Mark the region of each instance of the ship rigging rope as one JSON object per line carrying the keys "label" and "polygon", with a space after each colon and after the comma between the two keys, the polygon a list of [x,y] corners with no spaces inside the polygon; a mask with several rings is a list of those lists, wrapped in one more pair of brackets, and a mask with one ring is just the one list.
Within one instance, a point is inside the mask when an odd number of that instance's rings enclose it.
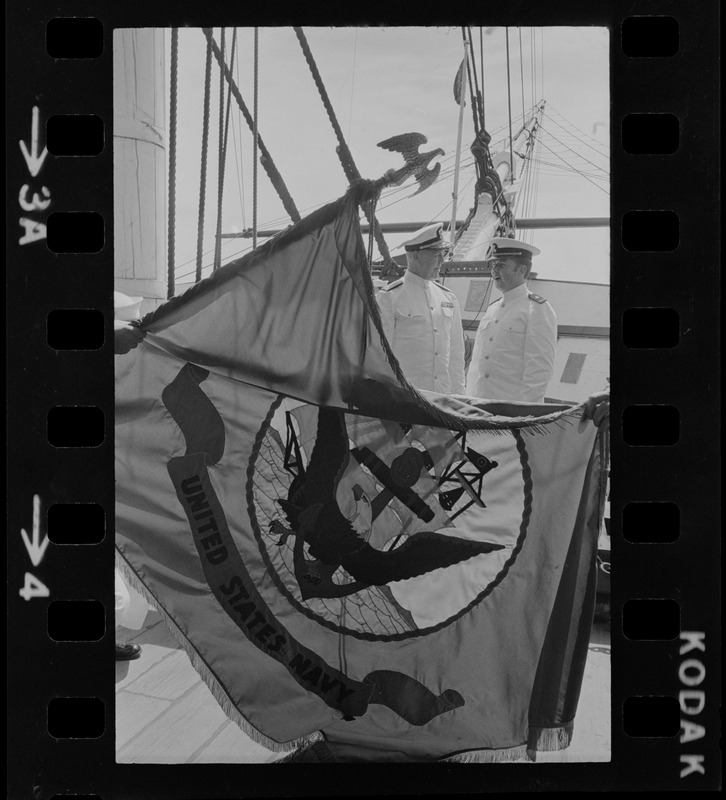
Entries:
{"label": "ship rigging rope", "polygon": [[[350,185],[361,178],[350,151],[346,143],[341,129],[304,33],[301,27],[293,27],[295,32],[330,121],[338,141],[337,152],[346,176]],[[372,211],[375,207],[373,200],[361,206],[373,230],[379,251],[386,266],[394,264],[378,222]]]}
{"label": "ship rigging rope", "polygon": [[[240,161],[236,130],[236,122],[238,115],[231,116],[231,122],[233,141],[233,150],[235,158],[235,165],[236,169],[235,174],[242,215],[242,222],[243,228],[247,228],[246,221],[246,208],[244,194],[242,188],[244,184],[244,162]],[[238,85],[240,83],[239,72],[239,60],[238,58],[235,68]],[[240,143],[242,132],[240,128]]]}
{"label": "ship rigging rope", "polygon": [[533,106],[536,102],[536,59],[535,36],[535,29],[530,27],[530,62],[531,84],[530,88],[531,94],[531,99]]}
{"label": "ship rigging rope", "polygon": [[[528,139],[524,157],[525,183],[525,194],[522,218],[528,218],[533,216],[536,205],[539,180],[539,170],[535,168],[535,163],[533,155],[540,142],[540,138],[537,134],[541,127],[545,106],[541,106],[537,112],[537,120]],[[534,231],[528,231],[524,239],[531,242],[534,237]]]}
{"label": "ship rigging rope", "polygon": [[[537,169],[535,173],[536,178],[535,189],[535,200],[532,211],[533,217],[536,213],[537,209],[537,201],[539,197],[539,189],[541,177],[541,170]],[[533,153],[533,159],[540,156],[542,147],[541,136],[538,135]],[[544,111],[543,111],[541,123],[544,118]]]}
{"label": "ship rigging rope", "polygon": [[352,72],[349,109],[348,118],[348,138],[351,138],[352,117],[355,92],[355,81],[356,69],[357,53],[358,31],[359,30],[356,26],[354,35],[353,54]]}
{"label": "ship rigging rope", "polygon": [[[389,208],[408,199],[409,195],[403,193],[408,192],[408,186],[402,186],[391,190],[386,195],[387,202],[377,207],[384,209]],[[288,217],[280,216],[267,220],[261,227],[266,228],[271,228],[283,226],[287,223]],[[445,179],[453,173],[454,165],[450,163],[441,170],[438,180]],[[331,200],[326,200],[303,209],[302,213],[307,214],[321,207]],[[462,162],[461,169],[477,166],[473,157]],[[195,258],[189,260],[176,265],[176,272],[195,262]],[[180,281],[194,273],[194,269],[177,275],[175,280]],[[226,254],[228,259],[248,252],[249,248]],[[473,175],[462,188],[462,192],[466,191],[473,182],[477,175]],[[231,237],[223,237],[224,242],[222,246],[233,243],[236,239]],[[442,159],[443,164],[454,161],[455,156],[451,155]],[[446,206],[440,212],[430,219],[432,223],[445,212]],[[214,247],[205,252],[204,257],[214,253]],[[203,269],[213,265],[204,263]],[[235,65],[238,70],[239,58]],[[243,234],[239,234],[238,238],[242,238]],[[400,196],[392,200],[396,195]]]}
{"label": "ship rigging rope", "polygon": [[476,69],[471,41],[471,29],[462,25],[462,31],[463,41],[466,53],[466,59],[467,74],[475,134],[478,134],[481,128],[477,98],[478,92],[478,82],[476,74]]}
{"label": "ship rigging rope", "polygon": [[[217,227],[215,243],[215,252],[213,270],[217,269],[221,266],[222,226],[222,212],[228,139],[231,102],[231,91],[228,86],[226,105],[224,99],[224,81],[222,69],[220,72],[220,132],[218,186]],[[234,69],[237,38],[237,30],[235,26],[233,32],[230,61],[230,70]],[[222,28],[222,35],[221,40],[223,57],[224,55],[224,28]]]}
{"label": "ship rigging rope", "polygon": [[534,28],[529,28],[529,92],[532,99],[532,104],[535,104],[535,94],[534,59],[535,59],[534,52]]}
{"label": "ship rigging rope", "polygon": [[211,63],[212,51],[211,42],[208,38],[206,51],[203,120],[203,126],[199,204],[196,271],[196,282],[200,282],[202,275],[202,264],[204,223],[208,148],[209,132],[209,116],[211,73]]}
{"label": "ship rigging rope", "polygon": [[175,231],[176,209],[176,160],[177,126],[178,78],[178,42],[179,32],[178,28],[172,28],[171,35],[170,93],[169,138],[168,199],[167,254],[167,298],[173,297],[175,289]]}
{"label": "ship rigging rope", "polygon": [[[549,106],[549,110],[554,112],[563,119],[572,130],[565,127],[554,118],[550,116],[549,119],[563,131],[577,140],[587,147],[591,149],[599,155],[609,160],[608,147],[603,143],[583,132],[566,119],[556,108]],[[588,139],[598,145],[598,148],[584,140]]]}
{"label": "ship rigging rope", "polygon": [[470,93],[475,134],[476,136],[482,131],[481,96],[477,74],[475,57],[471,37],[471,31],[469,28],[467,40],[467,50],[468,54],[467,63]]}
{"label": "ship rigging rope", "polygon": [[481,110],[481,94],[479,88],[479,82],[476,65],[476,61],[473,43],[472,30],[470,26],[467,26],[464,40],[468,55],[467,62],[469,82],[475,131],[478,134],[482,127]]}
{"label": "ship rigging rope", "polygon": [[[539,146],[539,136],[536,136],[531,146],[527,152],[527,167],[529,178],[529,189],[530,193],[526,213],[526,217],[533,217],[535,214],[540,173],[539,169],[535,167],[536,163],[533,157],[536,150]],[[534,236],[534,232],[530,230],[531,237],[528,241],[533,241]]]}
{"label": "ship rigging rope", "polygon": [[605,172],[605,170],[600,166],[591,161],[584,156],[576,152],[565,143],[558,139],[550,130],[546,130],[547,134],[553,139],[561,145],[566,148],[566,150],[597,169]]}
{"label": "ship rigging rope", "polygon": [[483,28],[480,26],[479,32],[480,36],[480,60],[481,80],[482,84],[480,97],[481,105],[480,109],[481,115],[481,123],[482,129],[486,130],[485,109],[485,84],[484,69],[483,46]]}
{"label": "ship rigging rope", "polygon": [[[408,196],[404,196],[391,200],[397,195],[402,195],[407,191],[407,187],[403,186],[390,190],[386,196],[387,202],[379,206],[383,210],[404,201]],[[262,227],[273,227],[285,224],[287,217],[278,217],[266,222]],[[453,166],[443,168],[438,180],[444,179],[453,172]],[[229,253],[227,257],[232,258],[248,252],[250,248],[246,248]],[[493,131],[493,135],[503,134],[507,127],[507,121]],[[477,162],[472,158],[462,163],[462,168],[475,167]],[[194,258],[176,266],[177,273],[189,264],[194,262]],[[325,204],[324,202],[303,209],[305,214]],[[180,281],[192,274],[188,272],[176,275],[176,280]],[[442,159],[443,163],[452,162],[455,156],[450,156]],[[474,179],[473,176],[463,188],[463,192],[470,186]],[[442,209],[440,213],[434,216],[431,220],[438,219],[446,209]],[[230,86],[230,90],[233,94],[237,84],[233,82]],[[203,255],[207,256],[214,252],[214,247]],[[231,244],[236,240],[230,237],[226,243]],[[234,65],[239,71],[239,58]],[[204,264],[204,270],[213,264]],[[538,159],[532,158],[533,162],[538,163]],[[497,199],[499,201],[501,194]]]}
{"label": "ship rigging rope", "polygon": [[[533,209],[536,198],[536,191],[535,186],[538,175],[538,170],[533,169],[533,162],[530,154],[533,152],[536,141],[529,139],[527,149],[525,155],[523,171],[524,175],[522,183],[523,187],[521,191],[521,195],[522,207],[521,212],[517,216],[521,218],[528,218],[533,216]],[[522,234],[525,241],[532,241],[533,235],[533,231],[527,231]],[[517,200],[521,199],[518,194]]]}
{"label": "ship rigging rope", "polygon": [[556,152],[553,150],[542,141],[542,146],[544,147],[563,162],[569,168],[587,180],[599,189],[609,195],[609,191],[598,184],[581,171],[575,168],[570,164]]}
{"label": "ship rigging rope", "polygon": [[254,27],[254,84],[253,107],[253,120],[254,124],[253,137],[254,144],[253,153],[253,249],[257,248],[257,162],[258,140],[258,105],[259,83],[259,52],[258,27]]}
{"label": "ship rigging rope", "polygon": [[512,121],[511,98],[510,65],[509,34],[509,27],[505,28],[506,34],[506,50],[507,72],[507,85],[508,107],[509,135],[510,165],[510,181],[514,180],[513,155]]}
{"label": "ship rigging rope", "polygon": [[[220,68],[219,73],[219,113],[218,136],[217,215],[213,270],[218,269],[221,264],[221,225],[223,190],[223,180],[225,155],[224,150],[224,114],[225,110],[224,101],[224,77]],[[220,27],[220,45],[223,59],[225,58],[226,44],[226,27]]]}
{"label": "ship rigging rope", "polygon": [[519,42],[520,68],[521,88],[522,116],[525,117],[525,105],[524,82],[523,52],[522,49],[522,35],[521,28],[522,27],[518,28]]}
{"label": "ship rigging rope", "polygon": [[[369,224],[369,230],[367,254],[367,262],[370,268],[373,261],[374,231],[374,226]],[[374,217],[375,211],[375,207],[379,194],[375,194],[370,201],[370,211],[371,217]]]}
{"label": "ship rigging rope", "polygon": [[[275,166],[274,162],[261,137],[258,132],[255,140],[259,146],[260,160],[288,215],[293,222],[299,222],[301,217],[293,201],[281,176]],[[217,44],[214,40],[211,29],[205,27],[203,31],[211,45],[212,51],[220,66],[230,86],[233,95],[250,129],[254,131],[254,122],[241,95],[238,87],[230,70],[221,58],[221,53]]]}
{"label": "ship rigging rope", "polygon": [[540,82],[541,89],[540,96],[544,97],[545,89],[544,90],[545,82],[544,59],[544,27],[541,27],[540,30],[541,35],[540,42],[541,40],[540,51],[540,61],[541,65],[540,74],[541,84]]}
{"label": "ship rigging rope", "polygon": [[[227,254],[227,258],[232,259],[238,256],[242,256],[252,250],[251,245]],[[447,204],[436,214],[429,220],[429,224],[441,218],[449,204]],[[462,189],[462,192],[466,191],[474,182],[476,176],[472,175]],[[304,210],[306,214],[326,204],[327,203],[323,202]],[[190,271],[177,276],[178,281],[190,276],[193,273]],[[284,223],[286,218],[279,218],[268,222],[271,227],[275,222]],[[403,197],[393,203],[392,202],[381,208],[387,208],[397,203],[407,199],[407,197]],[[178,265],[177,269],[180,269],[195,260],[191,260]],[[237,238],[228,238],[228,243],[233,243]],[[206,255],[213,253],[213,249],[209,249],[205,254]],[[501,198],[501,194],[496,197],[497,203]],[[473,158],[468,165],[474,165]],[[205,264],[204,268],[211,266],[211,264]]]}
{"label": "ship rigging rope", "polygon": [[330,121],[338,141],[337,152],[347,178],[351,184],[361,177],[354,163],[352,156],[345,140],[320,74],[302,28],[293,27],[299,42]]}

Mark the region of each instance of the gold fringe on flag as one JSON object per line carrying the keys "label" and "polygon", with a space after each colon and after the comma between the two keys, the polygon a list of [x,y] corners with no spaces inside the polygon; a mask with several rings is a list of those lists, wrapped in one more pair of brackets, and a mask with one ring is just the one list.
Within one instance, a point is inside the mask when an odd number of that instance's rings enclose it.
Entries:
{"label": "gold fringe on flag", "polygon": [[506,763],[519,762],[531,759],[526,745],[509,748],[471,751],[454,755],[438,760],[438,763]]}
{"label": "gold fringe on flag", "polygon": [[530,728],[527,747],[528,751],[533,753],[537,751],[548,752],[560,751],[566,749],[571,743],[573,734],[574,720],[564,725],[552,728]]}
{"label": "gold fringe on flag", "polygon": [[118,549],[116,549],[116,566],[130,586],[138,592],[161,616],[172,635],[187,655],[194,669],[207,686],[227,717],[235,723],[254,742],[275,753],[284,753],[291,756],[299,752],[300,748],[306,748],[324,740],[322,734],[318,732],[287,742],[276,742],[260,732],[243,716],[216,679],[205,663],[172,619],[134,572]]}

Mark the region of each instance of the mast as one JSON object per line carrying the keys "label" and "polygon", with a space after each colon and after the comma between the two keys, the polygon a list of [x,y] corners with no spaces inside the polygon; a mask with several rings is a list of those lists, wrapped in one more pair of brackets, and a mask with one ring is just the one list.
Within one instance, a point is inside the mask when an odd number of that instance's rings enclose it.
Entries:
{"label": "mast", "polygon": [[165,91],[164,68],[164,33],[162,29],[118,29],[114,33],[114,275],[115,289],[131,296],[141,296],[147,299],[142,311],[150,310],[166,298],[167,289],[166,268],[166,242],[167,220]]}
{"label": "mast", "polygon": [[468,44],[465,33],[464,46],[464,58],[460,69],[461,79],[459,103],[459,114],[457,144],[454,177],[454,186],[452,196],[452,212],[450,228],[450,240],[452,244],[456,241],[456,219],[458,199],[458,188],[461,153],[461,145],[463,129],[463,114],[466,103],[468,54]]}
{"label": "mast", "polygon": [[525,157],[527,150],[534,141],[546,103],[541,100],[529,119],[507,147],[501,151],[490,155],[488,145],[490,138],[486,133],[472,145],[472,151],[480,166],[481,177],[477,187],[477,201],[476,210],[461,235],[454,252],[454,259],[458,261],[478,261],[486,259],[491,241],[498,231],[513,227],[513,218],[511,212],[511,203],[516,193],[514,182],[517,177],[515,167],[510,158],[510,152],[521,158]]}
{"label": "mast", "polygon": [[[529,142],[533,141],[540,123],[541,116],[544,111],[545,102],[541,101],[526,124],[522,128],[514,139],[511,145],[511,152],[520,157],[524,157],[523,150],[527,149]],[[503,152],[491,156],[503,185],[511,186],[517,176],[511,170],[509,153]]]}

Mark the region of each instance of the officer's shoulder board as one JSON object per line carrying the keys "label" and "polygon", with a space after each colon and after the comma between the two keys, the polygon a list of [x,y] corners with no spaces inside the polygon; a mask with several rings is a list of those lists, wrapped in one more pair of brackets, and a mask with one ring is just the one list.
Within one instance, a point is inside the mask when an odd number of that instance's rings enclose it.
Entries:
{"label": "officer's shoulder board", "polygon": [[534,293],[529,292],[531,293],[528,294],[530,300],[532,300],[540,304],[543,304],[547,302],[549,302],[544,298]]}
{"label": "officer's shoulder board", "polygon": [[437,281],[434,281],[435,285],[441,289],[448,293],[453,294],[453,290],[450,288],[442,284]]}
{"label": "officer's shoulder board", "polygon": [[384,287],[382,287],[380,291],[384,292],[388,292],[392,290],[400,287],[404,283],[402,278],[391,283]]}

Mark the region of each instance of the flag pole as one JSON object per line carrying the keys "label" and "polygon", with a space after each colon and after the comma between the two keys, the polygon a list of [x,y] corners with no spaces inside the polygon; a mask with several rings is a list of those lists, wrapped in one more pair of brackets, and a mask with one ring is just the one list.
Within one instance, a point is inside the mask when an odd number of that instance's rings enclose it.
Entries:
{"label": "flag pole", "polygon": [[457,144],[454,177],[454,185],[452,195],[452,213],[450,229],[451,243],[453,248],[455,241],[459,175],[463,126],[463,116],[467,86],[468,58],[467,47],[468,43],[465,33],[464,40],[464,58],[461,68],[462,76],[459,103],[459,118]]}

